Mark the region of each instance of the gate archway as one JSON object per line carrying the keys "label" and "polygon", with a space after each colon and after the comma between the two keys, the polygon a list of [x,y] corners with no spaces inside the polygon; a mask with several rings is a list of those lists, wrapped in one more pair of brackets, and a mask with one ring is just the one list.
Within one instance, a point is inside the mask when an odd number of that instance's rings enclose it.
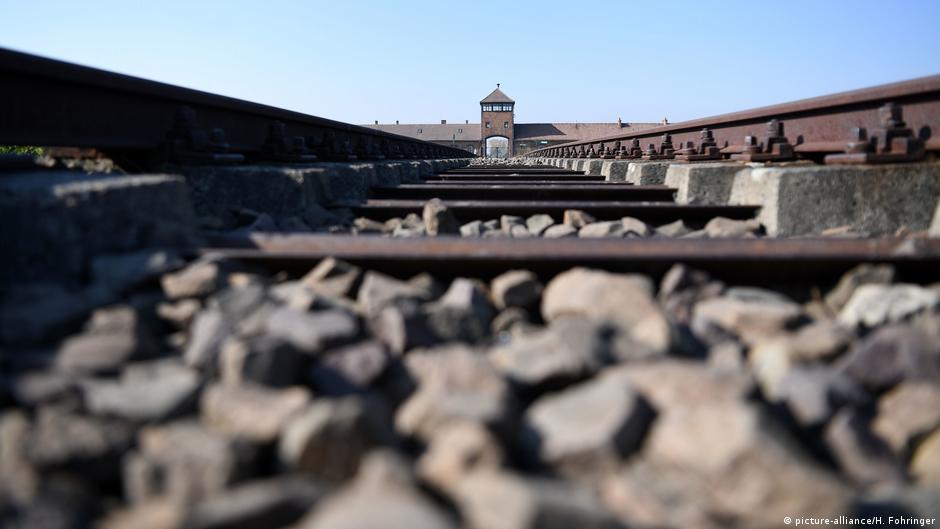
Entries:
{"label": "gate archway", "polygon": [[484,141],[484,152],[486,157],[501,158],[508,158],[511,154],[509,142],[509,138],[507,136],[497,135],[487,137]]}

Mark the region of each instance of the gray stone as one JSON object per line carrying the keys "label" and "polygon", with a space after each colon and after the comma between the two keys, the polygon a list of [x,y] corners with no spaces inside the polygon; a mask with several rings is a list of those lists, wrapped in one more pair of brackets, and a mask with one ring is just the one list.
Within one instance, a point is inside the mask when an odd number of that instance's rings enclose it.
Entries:
{"label": "gray stone", "polygon": [[305,312],[287,308],[279,308],[272,313],[267,321],[266,330],[271,336],[284,340],[296,348],[307,353],[317,353],[327,348],[351,342],[359,335],[360,329],[358,318],[345,310],[335,309],[313,312]]}
{"label": "gray stone", "polygon": [[628,384],[646,398],[658,412],[666,412],[672,409],[692,408],[742,400],[755,388],[751,377],[739,372],[711,369],[704,362],[689,360],[662,360],[653,362],[617,365],[607,369],[598,376],[610,377]]}
{"label": "gray stone", "polygon": [[540,478],[528,478],[507,472],[484,471],[470,474],[456,485],[454,495],[458,507],[471,529],[566,529],[570,528],[611,529],[624,527],[603,506],[591,489],[570,482]]}
{"label": "gray stone", "polygon": [[431,236],[456,234],[460,234],[460,225],[453,213],[444,204],[440,199],[431,199],[424,205],[422,216],[426,233]]}
{"label": "gray stone", "polygon": [[902,457],[907,456],[920,439],[940,426],[940,387],[933,381],[903,382],[880,397],[878,404],[878,411],[872,426],[873,430],[878,436],[886,441],[895,453]]}
{"label": "gray stone", "polygon": [[632,236],[645,237],[649,236],[651,231],[649,226],[644,222],[638,219],[630,217],[623,217],[620,221],[623,227],[624,232],[624,236]]}
{"label": "gray stone", "polygon": [[136,421],[162,421],[195,410],[196,404],[201,383],[196,372],[173,360],[130,364],[123,372],[119,380],[91,380],[82,384],[85,407],[93,414],[111,416]]}
{"label": "gray stone", "polygon": [[458,278],[453,281],[445,294],[438,300],[425,306],[428,324],[434,333],[443,340],[477,342],[489,334],[490,323],[495,312],[489,301],[489,297],[484,285],[476,280]]}
{"label": "gray stone", "polygon": [[206,388],[201,399],[201,417],[204,424],[218,431],[249,440],[262,443],[272,441],[278,437],[286,424],[296,415],[307,406],[311,398],[310,392],[300,386],[286,389],[268,389],[258,386],[231,386],[216,384]]}
{"label": "gray stone", "polygon": [[869,487],[876,484],[897,483],[904,480],[904,471],[892,454],[890,448],[879,438],[870,431],[867,418],[854,409],[844,408],[835,415],[826,426],[823,437],[829,450],[845,473],[860,486]]}
{"label": "gray stone", "polygon": [[86,324],[84,332],[69,338],[63,342],[55,357],[55,368],[70,372],[99,373],[115,371],[128,361],[147,358],[155,354],[157,349],[156,343],[134,309],[128,306],[117,305],[96,310]]}
{"label": "gray stone", "polygon": [[195,317],[190,330],[190,336],[183,357],[187,365],[201,369],[214,364],[224,340],[231,333],[231,327],[225,320],[221,311],[217,308],[211,308],[198,313]]}
{"label": "gray stone", "polygon": [[33,371],[21,374],[9,381],[9,392],[14,401],[20,406],[32,408],[44,403],[60,402],[70,402],[80,398],[79,380],[70,374],[54,371]]}
{"label": "gray stone", "polygon": [[577,229],[566,224],[559,225],[553,225],[545,230],[542,235],[543,237],[552,239],[559,238],[566,238],[577,237],[578,233]]}
{"label": "gray stone", "polygon": [[506,333],[510,331],[518,325],[529,325],[531,322],[531,315],[527,310],[517,307],[511,307],[500,312],[493,318],[491,325],[491,329],[494,334]]}
{"label": "gray stone", "polygon": [[863,264],[855,267],[844,274],[836,286],[825,295],[825,302],[834,313],[840,312],[859,286],[867,284],[889,284],[893,282],[895,271],[892,265],[881,265]]}
{"label": "gray stone", "polygon": [[211,293],[221,286],[223,275],[218,262],[212,258],[196,260],[180,271],[164,275],[161,280],[164,293],[168,299],[172,300],[190,297],[204,296]]}
{"label": "gray stone", "polygon": [[377,451],[366,457],[356,478],[351,484],[322,501],[314,511],[297,525],[297,529],[361,529],[379,527],[391,529],[456,529],[457,525],[449,515],[428,498],[418,489],[404,462],[391,454]]}
{"label": "gray stone", "polygon": [[805,362],[826,361],[839,355],[848,347],[855,335],[852,330],[838,323],[831,321],[817,321],[802,327],[796,332],[789,336],[787,341],[788,353],[791,360],[798,362]]}
{"label": "gray stone", "polygon": [[883,391],[906,379],[915,380],[930,380],[940,376],[940,345],[935,338],[915,327],[899,324],[880,328],[856,344],[833,365],[837,368],[872,391]]}
{"label": "gray stone", "polygon": [[401,434],[430,440],[438,429],[449,423],[468,420],[481,423],[498,432],[507,432],[515,420],[515,402],[508,383],[481,353],[463,346],[449,346],[432,349],[411,351],[404,361],[411,375],[418,383],[418,388],[397,411],[395,419],[396,430]]}
{"label": "gray stone", "polygon": [[311,372],[310,378],[316,392],[325,395],[342,395],[367,391],[386,370],[390,361],[389,354],[384,345],[378,341],[368,340],[330,350],[320,355]]}
{"label": "gray stone", "polygon": [[198,503],[185,517],[180,529],[263,529],[286,526],[298,520],[312,508],[326,493],[320,485],[312,481],[294,476],[286,476],[248,482],[241,484],[221,494]]}
{"label": "gray stone", "polygon": [[690,268],[682,264],[675,264],[664,275],[660,283],[658,295],[658,300],[662,306],[676,321],[686,324],[691,323],[693,307],[698,301],[720,295],[724,288],[724,284],[715,280],[707,273]]}
{"label": "gray stone", "polygon": [[911,459],[910,468],[909,466],[911,476],[921,485],[935,487],[940,484],[940,428],[925,438],[918,446]]}
{"label": "gray stone", "polygon": [[139,504],[153,500],[164,499],[179,505],[191,504],[220,493],[234,483],[250,474],[256,457],[256,452],[245,442],[205,429],[195,422],[186,421],[142,428],[138,435],[137,451],[129,454],[125,458],[123,472],[125,495],[132,503]]}
{"label": "gray stone", "polygon": [[386,306],[375,316],[370,320],[370,327],[375,336],[393,352],[400,355],[413,348],[433,345],[438,339],[428,322],[426,313],[416,301],[408,300]]}
{"label": "gray stone", "polygon": [[352,228],[356,233],[365,234],[380,234],[385,232],[385,225],[383,223],[363,217],[358,217],[353,221]]}
{"label": "gray stone", "polygon": [[500,224],[499,225],[502,232],[508,235],[511,235],[513,226],[520,226],[525,227],[525,221],[522,217],[509,215],[502,215],[499,220]]}
{"label": "gray stone", "polygon": [[427,235],[423,227],[415,228],[407,228],[402,226],[397,228],[392,232],[392,236],[401,238],[420,237]]}
{"label": "gray stone", "polygon": [[695,304],[693,311],[693,330],[711,323],[728,332],[734,333],[747,343],[756,343],[771,336],[782,333],[787,327],[796,323],[802,316],[801,306],[774,292],[752,288],[733,288],[727,290],[722,296],[706,299]]}
{"label": "gray stone", "polygon": [[355,299],[362,280],[362,272],[361,268],[340,260],[330,257],[323,260],[301,279],[301,284],[315,292],[334,297],[344,297]]}
{"label": "gray stone", "polygon": [[735,238],[756,236],[760,233],[761,227],[759,223],[755,220],[737,220],[720,217],[715,217],[706,224],[704,229],[706,234],[709,238]]}
{"label": "gray stone", "polygon": [[711,510],[726,523],[746,527],[776,527],[783,518],[797,511],[803,516],[827,516],[843,512],[849,492],[837,477],[818,465],[799,449],[798,445],[756,405],[737,400],[717,401],[698,396],[704,404],[688,406],[657,407],[662,413],[658,416],[644,445],[644,458],[657,468],[683,471],[683,479],[703,481],[707,487],[703,492]]}
{"label": "gray stone", "polygon": [[202,307],[201,303],[195,299],[186,299],[173,302],[168,302],[160,303],[157,307],[157,315],[162,319],[173,324],[176,328],[183,329],[188,329],[199,312]]}
{"label": "gray stone", "polygon": [[533,236],[532,234],[525,225],[514,224],[510,226],[509,235],[513,238],[529,238]]}
{"label": "gray stone", "polygon": [[592,215],[580,210],[565,210],[563,214],[563,224],[572,228],[579,229],[587,225],[595,222],[596,220]]}
{"label": "gray stone", "polygon": [[402,220],[401,225],[403,228],[424,230],[424,223],[422,217],[414,213],[410,213]]}
{"label": "gray stone", "polygon": [[533,447],[543,460],[565,474],[586,477],[614,467],[639,447],[653,418],[653,410],[629,385],[610,377],[597,380],[593,380],[541,398],[530,406],[526,414],[526,421],[534,431]]}
{"label": "gray stone", "polygon": [[535,274],[526,270],[511,270],[498,276],[491,281],[490,288],[494,302],[498,308],[515,307],[530,308],[538,305],[544,287]]}
{"label": "gray stone", "polygon": [[61,407],[45,406],[39,409],[26,442],[26,453],[28,461],[38,469],[71,468],[80,472],[84,470],[91,479],[113,479],[119,475],[119,457],[131,446],[133,435],[132,429],[128,424],[118,421],[80,415]]}
{"label": "gray stone", "polygon": [[871,399],[867,392],[856,383],[847,377],[826,366],[814,366],[812,367],[793,367],[784,374],[780,381],[776,397],[786,405],[793,416],[803,426],[812,427],[824,424],[840,409],[845,406],[861,407],[869,403]]}
{"label": "gray stone", "polygon": [[298,382],[308,356],[282,339],[269,335],[259,335],[242,340],[234,339],[229,340],[222,346],[220,360],[221,379],[227,384],[238,385],[246,382],[275,387],[287,387]]}
{"label": "gray stone", "polygon": [[582,268],[575,268],[556,276],[544,290],[541,311],[546,320],[550,321],[566,315],[583,316],[617,322],[631,338],[653,350],[663,352],[669,350],[672,344],[673,329],[662,310],[653,298],[653,285],[646,277],[638,275],[623,275]]}
{"label": "gray stone", "polygon": [[708,488],[702,480],[680,469],[665,468],[651,464],[641,459],[636,459],[599,483],[600,495],[605,505],[628,527],[686,527],[700,529],[727,529],[722,519],[714,520],[709,511],[708,498]]}
{"label": "gray stone", "polygon": [[370,270],[366,274],[358,293],[358,301],[366,313],[370,315],[376,315],[386,306],[403,300],[426,301],[432,297],[432,293],[427,290]]}
{"label": "gray stone", "polygon": [[601,222],[595,222],[584,226],[579,230],[578,235],[581,238],[621,237],[626,233],[624,226],[620,221],[605,221]]}
{"label": "gray stone", "polygon": [[484,231],[483,222],[479,220],[475,220],[460,226],[460,232],[461,236],[466,237],[478,237],[482,236]]}
{"label": "gray stone", "polygon": [[356,474],[361,460],[369,451],[377,447],[394,445],[395,441],[387,413],[380,402],[355,396],[338,399],[317,399],[301,413],[292,418],[285,428],[278,445],[278,457],[280,462],[288,468],[301,471],[325,482],[342,482]]}
{"label": "gray stone", "polygon": [[18,503],[29,503],[34,497],[37,491],[40,477],[28,461],[26,453],[29,441],[30,423],[26,416],[19,410],[11,410],[0,415],[0,498],[16,501]]}
{"label": "gray stone", "polygon": [[474,422],[453,422],[438,429],[430,440],[428,447],[417,462],[416,470],[423,479],[444,490],[450,490],[467,474],[485,469],[493,470],[501,467],[504,461],[504,454],[501,446],[485,426]]}
{"label": "gray stone", "polygon": [[536,387],[568,383],[593,375],[605,365],[612,362],[609,340],[613,332],[608,325],[581,318],[563,318],[553,322],[548,328],[541,331],[515,337],[507,344],[494,347],[488,355],[494,366],[518,383]]}
{"label": "gray stone", "polygon": [[500,225],[500,221],[496,219],[491,219],[483,222],[483,227],[485,231],[490,231],[497,230],[497,231],[501,229]]}
{"label": "gray stone", "polygon": [[839,314],[839,321],[851,327],[859,326],[874,327],[888,323],[894,323],[908,318],[918,313],[936,309],[940,303],[940,292],[910,284],[881,285],[877,284],[865,284],[856,288],[851,297]]}
{"label": "gray stone", "polygon": [[786,236],[817,233],[824,229],[850,225],[854,230],[875,235],[890,235],[903,226],[918,231],[929,228],[940,193],[940,168],[930,163],[863,165],[803,165],[771,167],[756,167],[736,175],[730,198],[732,204],[760,205],[761,209],[758,219],[770,236]]}
{"label": "gray stone", "polygon": [[670,164],[667,170],[664,181],[665,185],[676,189],[676,202],[683,204],[699,204],[722,205],[728,204],[736,174],[742,171],[748,171],[749,168],[738,163],[727,163],[709,162],[707,163]]}
{"label": "gray stone", "polygon": [[539,236],[548,228],[555,224],[555,222],[551,216],[546,214],[537,214],[531,216],[526,219],[526,225],[529,231],[532,235]]}

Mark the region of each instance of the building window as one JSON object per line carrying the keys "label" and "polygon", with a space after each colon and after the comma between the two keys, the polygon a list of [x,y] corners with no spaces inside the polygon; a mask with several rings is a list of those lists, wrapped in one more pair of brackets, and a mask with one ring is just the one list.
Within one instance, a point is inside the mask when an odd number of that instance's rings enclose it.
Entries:
{"label": "building window", "polygon": [[423,129],[419,128],[417,129],[417,133],[419,133],[419,134],[423,132]]}
{"label": "building window", "polygon": [[504,122],[504,129],[508,129],[509,127],[509,122],[507,121],[508,122]]}
{"label": "building window", "polygon": [[491,124],[488,120],[485,124],[485,128],[491,128]]}
{"label": "building window", "polygon": [[462,134],[463,133],[463,129],[458,129],[458,134]]}

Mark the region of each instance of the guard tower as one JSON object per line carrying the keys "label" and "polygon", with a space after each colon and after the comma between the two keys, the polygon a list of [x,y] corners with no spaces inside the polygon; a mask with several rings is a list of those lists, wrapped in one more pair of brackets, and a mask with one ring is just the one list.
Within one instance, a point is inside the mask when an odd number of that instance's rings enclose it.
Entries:
{"label": "guard tower", "polygon": [[[488,156],[509,157],[513,156],[514,128],[514,101],[500,90],[500,84],[497,82],[497,88],[480,102],[481,106],[481,152]],[[507,143],[505,147],[501,146],[488,149],[488,140],[495,138],[504,138]]]}

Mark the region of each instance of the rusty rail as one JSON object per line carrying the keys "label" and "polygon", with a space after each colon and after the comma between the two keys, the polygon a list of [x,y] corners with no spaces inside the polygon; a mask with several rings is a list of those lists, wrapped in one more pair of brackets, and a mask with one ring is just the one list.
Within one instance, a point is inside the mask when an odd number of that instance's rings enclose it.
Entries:
{"label": "rusty rail", "polygon": [[95,148],[116,159],[131,162],[134,167],[147,167],[162,161],[186,163],[237,163],[243,161],[269,161],[290,162],[459,158],[472,157],[466,151],[305,114],[13,51],[0,48],[0,144]]}
{"label": "rusty rail", "polygon": [[773,154],[773,145],[784,143],[784,159],[795,157],[822,160],[825,155],[835,153],[853,153],[889,149],[895,134],[893,129],[907,129],[912,140],[920,145],[919,158],[926,152],[940,152],[940,75],[901,82],[661,126],[631,133],[607,136],[538,149],[525,153],[525,157],[543,157],[637,159],[645,156],[649,159],[674,158],[696,160],[719,159],[737,155],[745,159],[761,160],[753,155]]}
{"label": "rusty rail", "polygon": [[218,237],[210,241],[213,247],[204,251],[279,268],[303,270],[330,256],[375,268],[404,273],[427,271],[445,274],[498,273],[512,267],[523,267],[545,273],[553,273],[575,266],[589,266],[614,270],[660,273],[675,263],[682,263],[739,281],[784,282],[831,279],[855,264],[864,262],[893,264],[908,277],[935,277],[940,261],[940,240],[928,239],[740,239],[691,240],[685,239],[474,239],[450,237],[391,239],[374,236],[255,234],[243,237]]}

